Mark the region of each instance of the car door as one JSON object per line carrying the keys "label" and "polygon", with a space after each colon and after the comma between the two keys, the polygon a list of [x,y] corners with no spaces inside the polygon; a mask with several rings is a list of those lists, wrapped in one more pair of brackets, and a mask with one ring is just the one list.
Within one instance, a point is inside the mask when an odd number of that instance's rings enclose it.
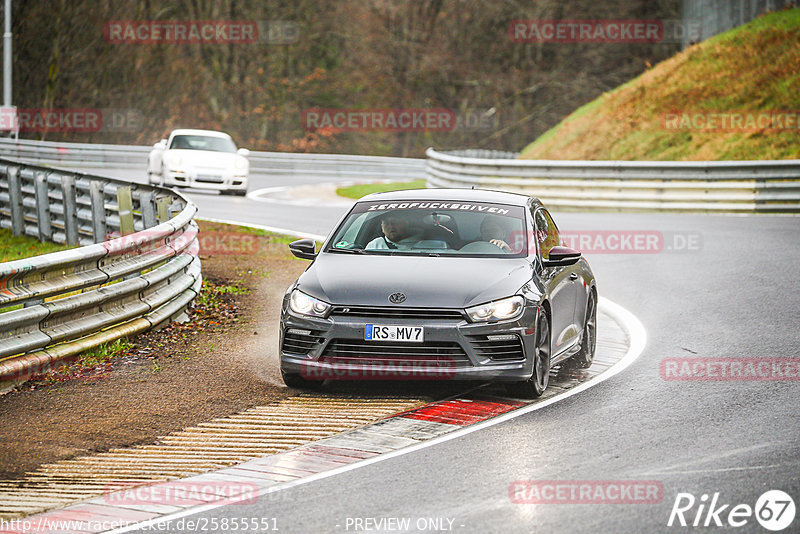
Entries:
{"label": "car door", "polygon": [[[576,265],[570,266],[543,266],[542,278],[547,287],[551,308],[552,355],[555,356],[577,343],[579,331],[575,322],[576,301],[578,296],[578,279]],[[534,226],[534,235],[538,243],[540,259],[544,260],[548,259],[550,249],[561,244],[558,229],[549,213],[543,208],[539,207],[533,214]]]}

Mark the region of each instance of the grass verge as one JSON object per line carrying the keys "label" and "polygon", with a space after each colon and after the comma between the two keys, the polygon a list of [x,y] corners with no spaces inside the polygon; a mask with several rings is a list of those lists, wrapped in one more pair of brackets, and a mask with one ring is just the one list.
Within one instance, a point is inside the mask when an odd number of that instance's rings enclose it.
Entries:
{"label": "grass verge", "polygon": [[68,249],[74,247],[66,245],[47,242],[42,242],[37,239],[25,235],[21,236],[15,236],[10,229],[0,229],[0,263],[16,260]]}
{"label": "grass verge", "polygon": [[368,194],[379,192],[384,192],[424,188],[426,187],[426,181],[421,179],[413,181],[405,182],[374,183],[368,184],[360,184],[337,188],[336,193],[340,196],[353,199],[359,199]]}

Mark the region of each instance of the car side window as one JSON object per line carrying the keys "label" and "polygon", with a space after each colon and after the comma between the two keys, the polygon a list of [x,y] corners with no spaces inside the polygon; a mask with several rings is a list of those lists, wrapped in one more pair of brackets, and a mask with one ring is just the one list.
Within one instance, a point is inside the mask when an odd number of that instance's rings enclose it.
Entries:
{"label": "car side window", "polygon": [[534,215],[535,229],[535,235],[539,245],[543,259],[549,259],[549,253],[552,248],[560,244],[560,237],[556,226],[548,212],[544,209],[537,209]]}

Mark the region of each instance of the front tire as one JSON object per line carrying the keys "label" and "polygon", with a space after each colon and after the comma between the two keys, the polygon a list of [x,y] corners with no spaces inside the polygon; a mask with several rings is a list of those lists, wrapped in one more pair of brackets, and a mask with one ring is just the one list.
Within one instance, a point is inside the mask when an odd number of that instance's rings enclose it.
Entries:
{"label": "front tire", "polygon": [[567,360],[564,365],[567,369],[584,369],[589,368],[592,364],[596,348],[596,317],[597,311],[596,298],[594,292],[590,291],[587,301],[587,306],[585,319],[584,323],[583,338],[579,352]]}
{"label": "front tire", "polygon": [[288,387],[295,389],[318,389],[322,386],[322,381],[318,381],[308,380],[304,378],[299,374],[293,373],[287,373],[281,369],[281,375],[284,382]]}
{"label": "front tire", "polygon": [[536,332],[536,341],[534,353],[534,367],[532,375],[529,379],[523,382],[518,382],[507,385],[507,390],[511,395],[523,398],[538,398],[543,394],[549,383],[551,351],[550,326],[546,313],[542,310],[537,321]]}

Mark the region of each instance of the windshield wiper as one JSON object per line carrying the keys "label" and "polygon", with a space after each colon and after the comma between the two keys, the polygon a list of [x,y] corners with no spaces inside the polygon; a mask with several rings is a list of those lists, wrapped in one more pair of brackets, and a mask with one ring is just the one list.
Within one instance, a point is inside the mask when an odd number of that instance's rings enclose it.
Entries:
{"label": "windshield wiper", "polygon": [[352,254],[366,254],[365,250],[361,248],[347,249],[343,249],[333,248],[328,251],[331,252],[349,253]]}

